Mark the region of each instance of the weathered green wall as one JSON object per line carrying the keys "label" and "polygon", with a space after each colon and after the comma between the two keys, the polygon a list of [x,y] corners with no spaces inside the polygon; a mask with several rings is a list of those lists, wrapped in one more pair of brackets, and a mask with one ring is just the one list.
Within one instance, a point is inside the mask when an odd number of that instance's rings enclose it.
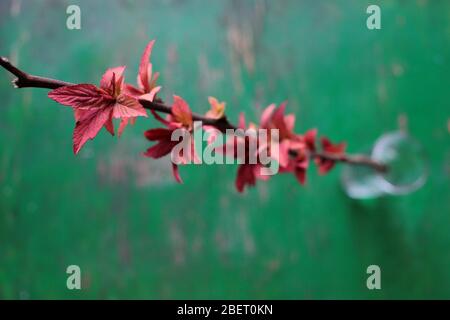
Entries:
{"label": "weathered green wall", "polygon": [[[70,81],[97,83],[106,67],[128,64],[127,78],[134,80],[141,52],[149,39],[157,38],[152,61],[161,74],[164,99],[176,93],[184,97],[195,111],[206,112],[208,94],[228,102],[228,114],[235,120],[240,110],[256,121],[262,106],[289,99],[288,110],[296,113],[298,132],[314,126],[336,140],[346,140],[353,153],[367,147],[382,133],[396,129],[399,117],[407,118],[410,131],[424,144],[430,160],[430,177],[425,187],[412,195],[358,203],[347,198],[339,185],[339,168],[324,178],[311,169],[307,187],[300,187],[292,176],[279,176],[240,196],[233,188],[236,166],[191,166],[180,169],[186,184],[173,184],[168,161],[151,161],[138,155],[149,145],[141,135],[155,120],[139,120],[135,127],[129,127],[120,141],[103,132],[76,157],[72,154],[71,137],[74,124],[70,110],[47,99],[45,89],[12,90],[8,73],[0,71],[0,298],[450,298],[449,112],[450,64],[450,1],[370,1],[382,7],[382,31],[369,31],[365,26],[369,1],[110,1],[0,1],[0,54],[9,56],[27,71]],[[83,291],[77,292],[66,290],[66,266],[78,263],[83,273]],[[375,292],[365,289],[366,267],[377,263],[382,269],[382,291]],[[82,29],[76,32],[65,29],[67,4],[79,4],[82,11]]]}

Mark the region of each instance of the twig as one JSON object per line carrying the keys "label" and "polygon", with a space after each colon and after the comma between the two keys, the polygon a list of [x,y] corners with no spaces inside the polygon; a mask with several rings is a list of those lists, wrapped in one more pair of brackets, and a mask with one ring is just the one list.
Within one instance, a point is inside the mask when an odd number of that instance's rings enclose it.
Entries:
{"label": "twig", "polygon": [[[13,80],[13,83],[16,88],[38,88],[55,89],[64,86],[73,85],[73,83],[37,76],[31,75],[21,70],[15,66],[5,57],[0,57],[0,65],[5,69],[17,77],[17,78]],[[368,157],[361,155],[349,155],[345,154],[341,155],[337,155],[324,152],[315,152],[310,154],[311,157],[315,158],[319,157],[323,159],[347,163],[353,165],[357,165],[368,166],[379,172],[387,172],[387,166],[381,163],[375,161]],[[210,118],[194,113],[193,118],[194,120],[203,122],[203,124],[213,126],[222,132],[224,132],[228,129],[236,129],[237,127],[230,123],[225,115],[224,117],[218,119]],[[171,114],[171,106],[164,104],[159,98],[156,101],[152,102],[145,100],[138,100],[144,108],[162,113]]]}
{"label": "twig", "polygon": [[388,169],[387,165],[381,163],[374,160],[369,157],[362,155],[351,155],[345,154],[339,155],[322,152],[315,152],[310,154],[310,157],[319,157],[323,159],[332,160],[338,162],[349,163],[347,164],[355,165],[368,166],[381,173],[385,173]]}
{"label": "twig", "polygon": [[[201,121],[205,125],[213,126],[225,134],[226,129],[238,129],[229,122],[226,116],[217,119],[204,116],[199,114],[193,113],[192,117],[194,121]],[[171,114],[171,107],[163,103],[159,100],[152,102],[145,100],[138,100],[144,108],[168,114]]]}
{"label": "twig", "polygon": [[40,88],[55,89],[60,87],[70,85],[74,85],[71,83],[53,79],[36,76],[28,74],[19,69],[15,66],[5,57],[0,57],[0,65],[11,73],[17,77],[17,78],[13,80],[13,84],[16,88],[20,88],[31,87]]}

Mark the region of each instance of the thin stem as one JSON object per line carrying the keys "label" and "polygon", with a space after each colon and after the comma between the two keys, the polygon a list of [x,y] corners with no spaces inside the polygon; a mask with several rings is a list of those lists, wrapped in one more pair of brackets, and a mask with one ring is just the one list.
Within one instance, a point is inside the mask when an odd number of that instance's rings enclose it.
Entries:
{"label": "thin stem", "polygon": [[[199,114],[193,113],[192,117],[194,121],[201,121],[205,125],[213,126],[225,134],[226,129],[237,129],[237,127],[231,124],[228,120],[226,116],[217,119],[204,116]],[[144,108],[164,113],[171,114],[171,107],[163,103],[159,100],[157,101],[151,102],[147,100],[138,100]]]}
{"label": "thin stem", "polygon": [[[64,86],[73,85],[73,83],[37,76],[31,75],[21,70],[15,66],[5,57],[0,57],[0,65],[9,72],[17,77],[17,78],[13,80],[13,83],[16,88],[38,88],[55,89]],[[319,157],[324,159],[347,163],[353,165],[358,165],[367,166],[379,172],[387,172],[387,166],[381,163],[375,161],[368,157],[361,155],[349,155],[345,154],[341,155],[330,154],[325,152],[315,152],[310,154],[310,156],[315,158]],[[222,132],[224,132],[228,129],[237,129],[237,127],[230,123],[225,115],[220,119],[209,118],[199,114],[193,114],[193,119],[196,121],[202,121],[203,124],[213,126]],[[164,104],[162,100],[158,99],[156,101],[152,102],[145,100],[138,100],[144,108],[162,113],[171,114],[171,106]]]}
{"label": "thin stem", "polygon": [[16,88],[22,88],[29,87],[40,88],[55,89],[60,87],[70,85],[74,85],[71,83],[53,79],[36,76],[28,74],[19,69],[15,66],[5,57],[0,57],[0,65],[11,73],[17,77],[17,78],[13,80],[13,83]]}
{"label": "thin stem", "polygon": [[339,155],[322,152],[315,152],[310,154],[311,157],[319,157],[325,159],[332,160],[338,162],[342,162],[354,165],[368,166],[381,173],[384,173],[388,171],[387,165],[381,163],[374,160],[369,157],[361,155],[353,155],[343,154]]}

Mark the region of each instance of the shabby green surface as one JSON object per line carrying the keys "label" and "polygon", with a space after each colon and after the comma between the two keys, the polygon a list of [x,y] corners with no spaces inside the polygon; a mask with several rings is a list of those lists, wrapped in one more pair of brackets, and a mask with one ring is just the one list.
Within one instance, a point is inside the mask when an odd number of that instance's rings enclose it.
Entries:
{"label": "shabby green surface", "polygon": [[[75,157],[72,153],[71,138],[74,122],[70,110],[51,101],[42,89],[13,90],[10,75],[0,69],[0,298],[68,298],[376,298],[450,298],[449,76],[450,72],[450,1],[369,1],[382,7],[382,30],[370,31],[366,27],[368,1],[55,1],[0,1],[0,55],[6,55],[29,72],[75,82],[98,83],[106,67],[128,64],[127,78],[134,80],[143,46],[151,39],[158,39],[152,57],[155,69],[161,72],[162,97],[168,101],[173,93],[183,96],[196,112],[206,112],[209,94],[227,102],[228,115],[235,120],[241,110],[254,121],[267,104],[288,99],[288,110],[296,114],[298,132],[314,127],[335,140],[346,140],[352,153],[369,147],[380,134],[397,129],[399,117],[407,120],[410,131],[425,146],[430,165],[430,177],[424,188],[410,195],[362,202],[347,199],[340,185],[338,168],[323,178],[310,168],[307,187],[300,187],[292,176],[279,176],[241,195],[234,190],[235,166],[192,166],[180,168],[185,184],[174,184],[168,161],[151,161],[139,156],[149,145],[141,133],[156,121],[141,118],[134,127],[129,127],[121,139],[113,138],[104,131]],[[66,287],[66,266],[73,264],[81,266],[83,290],[70,292]],[[382,291],[366,290],[366,268],[373,263],[382,268]],[[66,30],[67,5],[79,4],[82,11],[82,30]]]}

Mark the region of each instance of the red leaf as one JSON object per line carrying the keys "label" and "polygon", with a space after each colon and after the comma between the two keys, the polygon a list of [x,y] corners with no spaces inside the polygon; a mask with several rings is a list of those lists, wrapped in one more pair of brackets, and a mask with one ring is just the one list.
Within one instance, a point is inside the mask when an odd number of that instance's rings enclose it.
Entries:
{"label": "red leaf", "polygon": [[[324,152],[336,155],[339,155],[344,153],[346,147],[346,143],[335,144],[331,143],[329,139],[325,137],[324,136],[321,140],[322,148]],[[320,157],[316,157],[315,161],[318,167],[318,171],[321,175],[325,174],[333,168],[335,164],[335,161],[329,159],[325,159]]]}
{"label": "red leaf", "polygon": [[78,109],[73,109],[74,111],[74,115],[75,121],[79,121],[79,119],[83,117],[83,116],[86,112],[90,112],[88,111],[90,110],[82,109],[76,108]]}
{"label": "red leaf", "polygon": [[255,166],[256,165],[242,164],[241,164],[238,169],[237,177],[235,183],[238,192],[243,192],[246,184],[247,185],[254,186],[256,183],[256,177],[254,172]]}
{"label": "red leaf", "polygon": [[308,131],[307,131],[304,136],[304,140],[306,145],[309,150],[314,151],[316,150],[315,143],[316,138],[317,134],[317,129],[312,129]]}
{"label": "red leaf", "polygon": [[[105,122],[105,125],[104,125],[107,131],[108,131],[113,137],[115,133],[114,132],[114,125],[112,121],[112,117],[108,117],[110,118]],[[119,135],[120,137],[120,134]]]}
{"label": "red leaf", "polygon": [[91,110],[83,114],[82,118],[77,122],[73,134],[73,150],[76,155],[87,141],[94,138],[105,124],[111,116],[111,108],[101,108],[99,109]]}
{"label": "red leaf", "polygon": [[261,128],[267,128],[267,127],[272,116],[273,112],[276,107],[276,105],[274,104],[272,104],[270,105],[264,109],[260,118],[260,124]]}
{"label": "red leaf", "polygon": [[130,118],[122,118],[120,123],[119,126],[118,131],[118,135],[120,138],[125,128],[128,124]]}
{"label": "red leaf", "polygon": [[123,93],[124,93],[131,96],[136,97],[138,97],[145,93],[141,90],[137,88],[130,84],[124,84],[123,89]]}
{"label": "red leaf", "polygon": [[246,122],[244,113],[241,112],[239,115],[239,117],[238,128],[241,129],[245,130],[246,128]]}
{"label": "red leaf", "polygon": [[123,83],[123,79],[124,81],[123,74],[124,72],[126,67],[124,66],[118,66],[120,67],[111,68],[106,70],[106,71],[102,77],[100,83],[100,87],[105,90],[112,95],[114,95],[115,91],[122,88]]}
{"label": "red leaf", "polygon": [[156,85],[156,83],[158,79],[160,74],[159,72],[156,72],[153,74],[152,75],[150,71],[149,76],[150,79],[149,88],[154,88]]}
{"label": "red leaf", "polygon": [[211,107],[209,111],[206,114],[206,116],[210,118],[219,119],[223,117],[225,110],[225,106],[226,106],[225,102],[219,102],[216,98],[212,97],[208,97],[208,101]]}
{"label": "red leaf", "polygon": [[283,102],[274,112],[272,116],[272,121],[277,122],[284,123],[284,114],[287,102]]}
{"label": "red leaf", "polygon": [[[135,88],[130,85],[125,85],[125,91],[128,95],[144,100],[153,101],[154,98],[161,88],[160,86],[154,88],[149,92],[151,93],[144,94],[139,90]],[[128,124],[130,121],[133,125],[134,124],[136,117],[123,117],[118,130],[118,136],[120,137],[122,134],[125,128]],[[147,115],[144,109],[145,115],[146,117]]]}
{"label": "red leaf", "polygon": [[295,124],[295,120],[296,118],[294,114],[289,114],[284,117],[284,121],[286,126],[286,129],[290,132],[292,132],[294,128]]}
{"label": "red leaf", "polygon": [[178,166],[176,164],[172,163],[172,169],[173,175],[175,179],[178,183],[183,183],[183,182],[179,173]]}
{"label": "red leaf", "polygon": [[119,126],[118,133],[118,135],[120,138],[126,126],[130,123],[132,125],[134,125],[136,121],[136,117],[132,117],[128,118],[122,118],[122,119]]}
{"label": "red leaf", "polygon": [[288,103],[284,102],[273,112],[272,119],[271,119],[273,126],[279,130],[279,133],[280,139],[287,139],[292,137],[293,136],[292,129],[294,125],[295,117],[292,115],[285,116],[284,114],[286,105]]}
{"label": "red leaf", "polygon": [[337,154],[341,154],[345,151],[346,145],[345,143],[335,144],[331,143],[329,139],[325,137],[322,137],[321,139],[321,143],[324,151],[330,153]]}
{"label": "red leaf", "polygon": [[146,100],[152,102],[157,93],[160,91],[161,87],[162,86],[157,86],[159,87],[155,87],[148,93],[140,96],[139,99]]}
{"label": "red leaf", "polygon": [[172,114],[174,117],[175,121],[181,123],[186,126],[191,126],[192,124],[192,113],[188,105],[181,97],[174,95],[174,102],[172,108]]}
{"label": "red leaf", "polygon": [[322,159],[318,161],[318,170],[319,174],[323,175],[327,173],[334,167],[335,163],[334,161],[326,159]]}
{"label": "red leaf", "polygon": [[141,58],[140,67],[139,65],[138,84],[140,88],[140,89],[147,93],[150,91],[149,83],[152,71],[151,63],[150,65],[149,62],[153,46],[155,42],[155,40],[151,40],[147,45]]}
{"label": "red leaf", "polygon": [[147,117],[146,111],[138,101],[134,98],[128,95],[122,94],[117,99],[114,105],[113,110],[113,117],[116,118],[133,117],[142,116]]}
{"label": "red leaf", "polygon": [[48,97],[59,103],[63,105],[70,106],[74,108],[80,108],[87,109],[98,108],[105,104],[105,103],[109,103],[110,100],[102,94],[101,90],[100,90],[95,86],[91,84],[77,84],[79,85],[64,86],[53,90],[48,93]]}
{"label": "red leaf", "polygon": [[289,162],[289,152],[290,142],[289,140],[285,140],[280,143],[279,146],[278,154],[276,153],[272,155],[273,158],[278,161],[280,166],[283,167],[287,167]]}
{"label": "red leaf", "polygon": [[178,142],[174,141],[160,140],[158,143],[151,147],[147,149],[147,150],[144,154],[144,156],[150,157],[155,159],[160,158],[164,156],[169,154],[172,150],[173,148]]}
{"label": "red leaf", "polygon": [[147,130],[144,134],[147,139],[151,141],[166,140],[171,140],[171,137],[173,130],[162,128],[154,128],[156,129],[151,129]]}
{"label": "red leaf", "polygon": [[305,169],[297,168],[295,171],[295,175],[300,184],[304,185],[306,182],[306,171]]}

